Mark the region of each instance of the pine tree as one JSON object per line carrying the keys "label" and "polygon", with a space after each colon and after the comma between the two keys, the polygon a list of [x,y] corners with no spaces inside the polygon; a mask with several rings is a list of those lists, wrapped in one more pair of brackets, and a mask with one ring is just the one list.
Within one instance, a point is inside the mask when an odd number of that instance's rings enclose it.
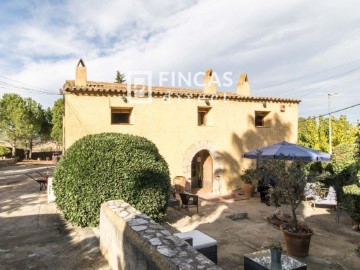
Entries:
{"label": "pine tree", "polygon": [[125,77],[125,75],[121,73],[120,73],[119,69],[116,74],[115,83],[124,83],[126,82]]}

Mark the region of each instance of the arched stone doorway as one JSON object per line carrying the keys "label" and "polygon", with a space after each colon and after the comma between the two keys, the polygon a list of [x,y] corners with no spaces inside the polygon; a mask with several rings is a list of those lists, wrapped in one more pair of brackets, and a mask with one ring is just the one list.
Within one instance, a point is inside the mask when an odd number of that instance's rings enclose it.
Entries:
{"label": "arched stone doorway", "polygon": [[191,188],[193,189],[202,188],[209,192],[212,192],[213,178],[213,161],[211,156],[208,150],[202,150],[195,154],[195,155],[192,160],[191,165]]}
{"label": "arched stone doorway", "polygon": [[[192,169],[193,161],[196,161],[197,159],[194,160],[195,156],[200,152],[204,154],[207,153],[206,159],[208,159],[208,163],[203,165],[207,166],[205,167],[210,167],[209,163],[211,157],[212,166],[211,177],[212,181],[211,186],[209,191],[217,194],[221,194],[223,189],[223,175],[224,169],[221,156],[218,151],[216,146],[210,141],[201,141],[191,146],[190,146],[184,154],[183,163],[183,174],[188,182],[189,185],[192,184],[192,175],[193,171]],[[210,169],[205,171],[210,174]],[[210,182],[206,182],[207,185]]]}

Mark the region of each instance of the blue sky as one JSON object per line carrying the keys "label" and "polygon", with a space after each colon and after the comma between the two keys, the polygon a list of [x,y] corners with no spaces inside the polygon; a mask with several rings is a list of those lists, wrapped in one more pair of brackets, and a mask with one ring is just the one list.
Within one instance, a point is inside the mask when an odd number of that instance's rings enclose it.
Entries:
{"label": "blue sky", "polygon": [[[299,111],[299,116],[314,116],[328,112],[328,93],[339,93],[331,99],[334,110],[360,103],[359,93],[360,86],[360,1],[355,1],[226,1],[211,0],[197,1],[116,1],[112,0],[54,1],[19,1],[0,1],[0,28],[2,32],[0,39],[0,93],[13,92],[32,97],[46,107],[52,105],[65,81],[74,78],[76,65],[79,58],[84,58],[88,71],[88,80],[113,82],[116,70],[124,72],[150,70],[156,75],[160,72],[203,72],[210,67],[219,74],[230,71],[235,85],[218,88],[229,91],[234,91],[240,73],[248,73],[252,95],[297,98],[303,99]],[[342,112],[353,122],[360,118],[360,106]]]}

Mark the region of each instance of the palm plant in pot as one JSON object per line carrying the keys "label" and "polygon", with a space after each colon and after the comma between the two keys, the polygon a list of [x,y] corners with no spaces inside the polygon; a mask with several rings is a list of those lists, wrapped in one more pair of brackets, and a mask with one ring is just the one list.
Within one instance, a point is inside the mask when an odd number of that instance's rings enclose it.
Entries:
{"label": "palm plant in pot", "polygon": [[252,197],[254,192],[255,192],[255,185],[254,185],[259,179],[258,171],[254,164],[251,165],[251,166],[243,171],[243,175],[241,176],[242,182],[243,180],[242,186],[242,190],[245,196],[248,197]]}
{"label": "palm plant in pot", "polygon": [[261,172],[264,176],[271,177],[274,179],[277,185],[269,190],[269,195],[272,202],[276,204],[280,203],[279,197],[281,197],[283,202],[287,202],[290,207],[292,216],[292,222],[287,224],[282,224],[280,227],[284,237],[287,253],[294,256],[303,257],[309,256],[308,255],[311,237],[313,234],[313,230],[304,224],[299,222],[297,217],[296,212],[303,199],[303,193],[308,177],[306,174],[305,166],[306,162],[295,159],[290,161],[283,158],[272,160],[262,160]]}

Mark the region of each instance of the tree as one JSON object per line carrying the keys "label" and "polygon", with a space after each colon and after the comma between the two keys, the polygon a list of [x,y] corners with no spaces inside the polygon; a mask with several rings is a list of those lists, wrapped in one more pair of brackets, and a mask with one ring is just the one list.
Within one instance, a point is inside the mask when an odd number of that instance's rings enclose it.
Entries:
{"label": "tree", "polygon": [[52,123],[52,109],[48,107],[47,109],[43,111],[44,115],[44,119],[43,124],[41,128],[41,136],[40,134],[41,141],[48,141],[51,137],[51,131],[53,126]]}
{"label": "tree", "polygon": [[44,124],[44,110],[41,108],[43,107],[31,98],[24,99],[25,105],[24,117],[22,118],[21,125],[21,139],[26,145],[29,149],[29,157],[31,160],[32,154],[33,145],[35,139],[40,138],[42,129]]}
{"label": "tree", "polygon": [[[299,118],[298,139],[300,145],[325,152],[329,152],[329,125],[328,118],[319,117],[318,123],[316,123],[315,119],[311,117],[307,118]],[[355,142],[357,131],[356,127],[353,124],[349,123],[345,116],[341,115],[338,119],[333,116],[331,121],[332,133],[332,145],[335,149],[335,147],[341,144],[352,144]]]}
{"label": "tree", "polygon": [[305,147],[316,149],[320,150],[319,136],[317,124],[315,120],[315,119],[308,117],[310,118],[304,119],[306,118],[299,118],[299,125],[298,130],[299,128],[298,140],[299,144]]}
{"label": "tree", "polygon": [[59,144],[62,144],[63,140],[63,122],[64,106],[64,102],[62,98],[55,101],[54,105],[52,109],[52,123],[51,138]]}
{"label": "tree", "polygon": [[5,135],[5,141],[11,144],[12,148],[12,156],[15,157],[16,153],[16,147],[18,142],[21,138],[23,133],[22,132],[23,124],[22,122],[25,116],[25,103],[22,97],[17,94],[4,94],[0,102],[0,128]]}
{"label": "tree", "polygon": [[359,162],[360,162],[360,121],[358,124],[357,130],[358,128],[357,132],[356,147],[355,159]]}
{"label": "tree", "polygon": [[125,75],[121,73],[120,73],[119,69],[116,74],[115,83],[124,83],[126,82],[125,77]]}
{"label": "tree", "polygon": [[11,152],[12,151],[8,150],[10,149],[2,145],[0,145],[0,157],[3,156],[4,156]]}

